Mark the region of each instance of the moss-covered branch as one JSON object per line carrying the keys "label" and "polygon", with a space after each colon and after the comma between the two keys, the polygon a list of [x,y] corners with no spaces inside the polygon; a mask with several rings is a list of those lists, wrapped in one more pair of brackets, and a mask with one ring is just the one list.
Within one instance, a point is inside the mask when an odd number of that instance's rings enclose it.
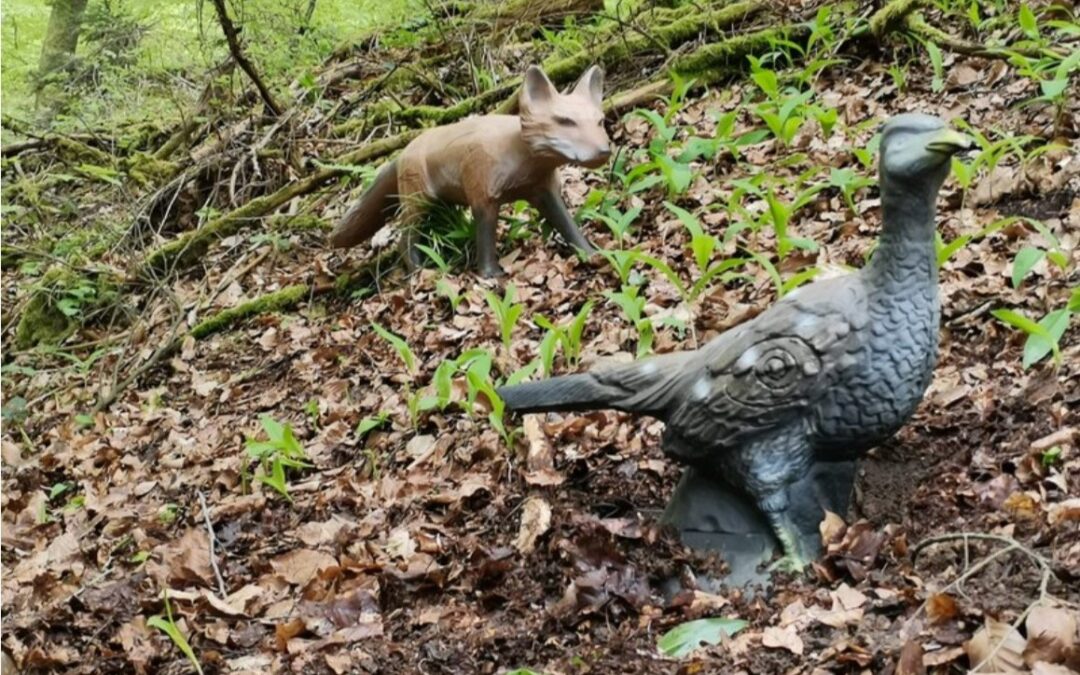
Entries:
{"label": "moss-covered branch", "polygon": [[[687,11],[665,14],[671,21],[650,24],[628,37],[621,32],[611,35],[596,47],[570,56],[551,56],[541,65],[551,81],[559,85],[569,83],[591,65],[611,66],[633,57],[673,48],[702,34],[719,33],[737,22],[752,16],[768,7],[768,0],[741,0],[704,11]],[[394,102],[384,102],[371,106],[362,119],[347,121],[335,128],[334,134],[339,135],[366,128],[389,118],[404,124],[448,124],[472,114],[489,110],[496,113],[509,113],[515,109],[521,77],[514,77],[480,94],[462,100],[448,107],[424,105],[403,107]]]}
{"label": "moss-covered branch", "polygon": [[367,144],[362,147],[333,159],[332,163],[314,172],[306,178],[289,184],[271,194],[255,198],[238,208],[212,220],[196,230],[190,231],[153,251],[143,263],[142,272],[144,276],[152,276],[157,273],[188,267],[202,257],[213,242],[236,233],[251,220],[263,217],[296,197],[312,192],[327,182],[346,173],[347,165],[367,163],[387,155],[403,147],[420,132],[410,131]]}
{"label": "moss-covered branch", "polygon": [[252,300],[222,311],[200,322],[189,333],[196,339],[202,339],[226,329],[245,319],[261,314],[289,309],[298,304],[312,293],[312,287],[307,284],[294,284]]}
{"label": "moss-covered branch", "polygon": [[885,4],[876,12],[872,15],[868,22],[870,31],[874,37],[880,40],[887,34],[903,24],[907,15],[921,5],[926,0],[891,0]]}
{"label": "moss-covered branch", "polygon": [[710,82],[719,80],[729,76],[734,72],[745,69],[748,55],[759,54],[771,49],[776,40],[783,39],[792,40],[804,37],[810,30],[804,26],[780,26],[742,34],[704,45],[690,53],[676,59],[672,65],[672,70],[686,76],[691,76]]}

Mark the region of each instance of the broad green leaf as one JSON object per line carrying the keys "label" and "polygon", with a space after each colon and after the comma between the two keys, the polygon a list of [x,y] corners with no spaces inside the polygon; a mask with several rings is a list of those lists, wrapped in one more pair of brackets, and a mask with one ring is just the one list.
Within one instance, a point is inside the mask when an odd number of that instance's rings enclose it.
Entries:
{"label": "broad green leaf", "polygon": [[1025,343],[1022,364],[1025,369],[1045,358],[1049,353],[1054,352],[1055,360],[1060,359],[1059,342],[1069,323],[1072,314],[1066,307],[1049,313],[1037,324],[1046,331],[1046,336],[1031,333]]}
{"label": "broad green leaf", "polygon": [[374,322],[372,322],[371,327],[378,335],[391,344],[402,360],[410,373],[415,372],[416,364],[415,357],[409,346],[403,339]]}
{"label": "broad green leaf", "polygon": [[160,615],[149,617],[146,622],[149,627],[156,628],[165,633],[188,659],[199,675],[204,674],[201,665],[187,639],[179,629],[172,618],[171,609],[168,598],[168,592],[164,591],[164,601],[167,618]]}
{"label": "broad green leaf", "polygon": [[1030,271],[1047,253],[1043,250],[1035,247],[1025,246],[1016,254],[1013,263],[1013,267],[1011,279],[1013,287],[1017,288]]}
{"label": "broad green leaf", "polygon": [[265,414],[260,416],[260,423],[267,435],[271,443],[282,443],[285,433],[285,427],[270,416]]}
{"label": "broad green leaf", "polygon": [[1018,22],[1021,28],[1028,37],[1032,39],[1038,39],[1039,35],[1037,20],[1033,12],[1027,3],[1022,3],[1018,13]]}
{"label": "broad green leaf", "polygon": [[770,98],[775,99],[779,98],[779,84],[777,75],[774,71],[766,69],[762,69],[751,72],[751,78],[766,95]]}
{"label": "broad green leaf", "polygon": [[356,428],[355,433],[358,438],[365,436],[369,432],[378,428],[384,425],[389,418],[384,412],[377,416],[370,416],[363,419],[359,422]]}
{"label": "broad green leaf", "polygon": [[510,386],[518,384],[525,381],[530,377],[540,368],[541,364],[538,359],[534,359],[524,366],[516,370],[507,377],[506,384]]}
{"label": "broad green leaf", "polygon": [[934,74],[932,80],[931,87],[932,91],[936,93],[942,91],[944,87],[943,56],[941,50],[934,42],[928,41],[924,43],[930,59]]}
{"label": "broad green leaf", "polygon": [[1046,99],[1053,100],[1057,99],[1064,93],[1068,86],[1069,82],[1068,78],[1054,78],[1040,81],[1040,88],[1043,95]]}
{"label": "broad green leaf", "polygon": [[1050,339],[1050,335],[1046,329],[1031,319],[1015,311],[1006,309],[991,310],[991,313],[994,317],[1011,326],[1022,330],[1030,335],[1038,335],[1043,338]]}
{"label": "broad green leaf", "polygon": [[687,622],[673,628],[658,639],[658,647],[661,653],[669,657],[682,658],[690,654],[703,643],[714,645],[719,643],[722,636],[732,637],[748,625],[748,621],[732,618],[716,617],[696,620]]}

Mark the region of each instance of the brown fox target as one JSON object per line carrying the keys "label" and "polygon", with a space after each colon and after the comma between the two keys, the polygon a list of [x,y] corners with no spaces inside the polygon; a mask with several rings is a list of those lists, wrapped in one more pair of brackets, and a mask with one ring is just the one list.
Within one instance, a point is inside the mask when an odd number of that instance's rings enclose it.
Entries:
{"label": "brown fox target", "polygon": [[532,65],[526,72],[519,98],[520,115],[487,115],[428,130],[409,143],[398,158],[381,169],[372,184],[334,230],[329,239],[334,247],[351,247],[368,239],[398,212],[404,230],[402,245],[407,262],[414,266],[419,260],[415,242],[415,226],[419,223],[425,205],[434,201],[470,207],[475,222],[478,270],[483,276],[501,276],[495,239],[499,206],[505,203],[523,199],[531,203],[568,244],[590,253],[594,250],[574,222],[561,197],[558,167],[570,163],[590,167],[600,166],[610,157],[610,142],[603,125],[602,99],[603,75],[597,66],[590,67],[568,93],[560,94],[540,68]]}

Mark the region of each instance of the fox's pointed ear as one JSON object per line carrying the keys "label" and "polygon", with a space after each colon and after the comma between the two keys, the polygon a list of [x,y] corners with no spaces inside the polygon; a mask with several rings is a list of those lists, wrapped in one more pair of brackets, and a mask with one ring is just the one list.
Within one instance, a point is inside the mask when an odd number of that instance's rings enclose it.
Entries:
{"label": "fox's pointed ear", "polygon": [[604,76],[602,71],[598,66],[594,65],[587,69],[574,87],[573,93],[590,97],[593,102],[598,106],[602,105],[603,89],[603,80]]}
{"label": "fox's pointed ear", "polygon": [[526,70],[520,99],[521,107],[526,108],[538,104],[546,103],[554,99],[557,94],[557,90],[540,67],[533,65]]}

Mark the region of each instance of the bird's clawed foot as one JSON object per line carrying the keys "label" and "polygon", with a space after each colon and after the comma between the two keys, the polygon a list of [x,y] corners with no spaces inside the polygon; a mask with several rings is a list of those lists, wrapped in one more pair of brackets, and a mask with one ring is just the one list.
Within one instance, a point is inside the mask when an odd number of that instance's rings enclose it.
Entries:
{"label": "bird's clawed foot", "polygon": [[768,566],[768,572],[802,573],[808,565],[809,561],[803,551],[797,529],[793,525],[785,512],[767,514],[771,524],[783,550],[783,556]]}
{"label": "bird's clawed foot", "polygon": [[782,557],[770,564],[766,569],[770,572],[782,572],[794,574],[799,574],[806,570],[808,562],[799,555],[791,553],[785,553]]}

